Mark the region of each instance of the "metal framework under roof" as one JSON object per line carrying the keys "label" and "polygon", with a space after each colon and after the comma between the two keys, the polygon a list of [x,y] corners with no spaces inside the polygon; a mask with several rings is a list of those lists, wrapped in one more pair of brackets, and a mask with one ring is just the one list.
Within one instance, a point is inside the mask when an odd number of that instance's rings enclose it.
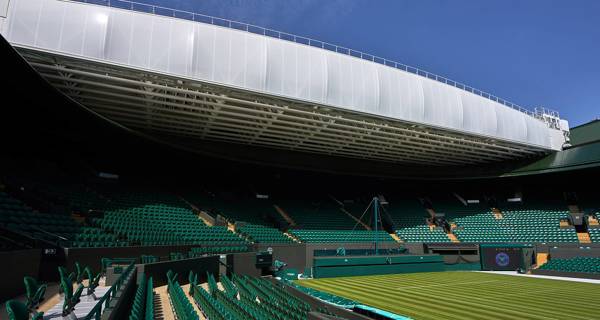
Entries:
{"label": "metal framework under roof", "polygon": [[413,123],[272,96],[161,74],[23,48],[17,48],[27,61],[48,81],[61,92],[88,108],[128,128],[156,136],[182,137],[235,143],[346,157],[401,163],[438,166],[480,164],[541,156],[549,151],[540,148]]}

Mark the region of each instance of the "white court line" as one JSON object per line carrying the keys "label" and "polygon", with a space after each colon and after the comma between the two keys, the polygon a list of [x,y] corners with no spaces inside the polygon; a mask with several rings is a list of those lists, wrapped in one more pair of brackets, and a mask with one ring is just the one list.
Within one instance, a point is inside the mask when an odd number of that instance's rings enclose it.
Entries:
{"label": "white court line", "polygon": [[600,280],[596,279],[576,278],[569,277],[549,276],[545,275],[525,274],[520,274],[516,272],[512,271],[474,271],[477,272],[495,274],[526,277],[535,278],[545,279],[558,280],[576,282],[596,284],[600,284]]}
{"label": "white court line", "polygon": [[427,285],[415,286],[408,286],[400,287],[396,288],[399,290],[402,289],[425,288],[432,287],[447,286],[451,286],[469,284],[479,284],[497,282],[501,282],[501,280],[487,280],[485,281],[481,281],[461,282],[457,282],[438,284]]}

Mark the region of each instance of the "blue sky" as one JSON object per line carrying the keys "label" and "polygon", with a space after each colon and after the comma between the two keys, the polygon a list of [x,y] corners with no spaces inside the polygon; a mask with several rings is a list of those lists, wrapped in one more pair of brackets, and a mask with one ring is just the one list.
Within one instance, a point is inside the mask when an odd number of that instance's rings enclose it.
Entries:
{"label": "blue sky", "polygon": [[540,105],[556,110],[574,126],[600,117],[600,0],[566,0],[562,1],[542,0],[412,0],[192,0],[136,0],[150,3],[232,19],[317,39],[362,51],[417,67],[470,85],[531,109]]}

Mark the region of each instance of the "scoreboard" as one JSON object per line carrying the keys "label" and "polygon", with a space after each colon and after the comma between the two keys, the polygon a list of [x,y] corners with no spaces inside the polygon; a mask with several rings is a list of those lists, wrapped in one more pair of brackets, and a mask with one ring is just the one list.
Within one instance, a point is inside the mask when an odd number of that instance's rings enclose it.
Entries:
{"label": "scoreboard", "polygon": [[529,245],[511,244],[480,244],[480,257],[482,270],[499,271],[507,271],[528,270],[533,262],[533,246]]}

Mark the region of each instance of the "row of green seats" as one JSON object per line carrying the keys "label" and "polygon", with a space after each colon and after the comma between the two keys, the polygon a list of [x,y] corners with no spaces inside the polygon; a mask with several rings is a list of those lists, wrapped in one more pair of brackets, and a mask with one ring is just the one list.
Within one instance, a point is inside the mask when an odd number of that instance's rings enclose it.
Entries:
{"label": "row of green seats", "polygon": [[357,222],[341,210],[342,205],[330,199],[319,199],[318,201],[304,200],[298,200],[283,200],[278,204],[295,222],[297,228],[318,230],[323,229],[332,229],[351,230],[356,226]]}
{"label": "row of green seats", "polygon": [[169,253],[169,260],[172,261],[186,259],[187,257],[186,255],[180,252],[173,252]]}
{"label": "row of green seats", "polygon": [[21,302],[17,300],[10,300],[6,302],[6,309],[7,315],[9,320],[29,320],[31,314],[31,320],[43,320],[43,312],[32,311],[28,309],[26,305]]}
{"label": "row of green seats", "polygon": [[177,275],[170,270],[167,272],[168,286],[168,295],[175,314],[178,320],[198,320],[199,316],[198,315],[189,301],[186,296],[184,292],[176,279]]}
{"label": "row of green seats", "polygon": [[542,210],[509,210],[502,212],[502,219],[497,219],[492,212],[483,213],[474,215],[457,218],[453,221],[457,224],[457,228],[454,232],[461,242],[542,242],[546,243],[559,242],[578,242],[577,234],[574,228],[560,228],[560,221],[568,218],[568,211],[551,209],[544,209]]}
{"label": "row of green seats", "polygon": [[234,276],[233,280],[240,291],[240,295],[244,296],[247,301],[254,301],[259,300],[261,305],[266,307],[265,311],[269,314],[269,318],[276,319],[290,319],[301,320],[306,319],[307,313],[312,310],[309,304],[286,291],[280,284],[275,285],[268,280],[260,278],[256,278],[245,276]]}
{"label": "row of green seats", "polygon": [[279,230],[275,228],[272,228],[261,225],[246,224],[246,225],[236,229],[236,231],[247,239],[248,241],[256,243],[291,243],[294,241],[284,234]]}
{"label": "row of green seats", "polygon": [[141,255],[140,260],[141,263],[144,264],[154,263],[159,261],[159,258],[155,256],[151,255]]}
{"label": "row of green seats", "polygon": [[141,279],[139,284],[133,301],[133,305],[130,313],[129,320],[154,320],[154,312],[153,289],[153,282],[152,277],[146,278],[145,273],[140,274]]}
{"label": "row of green seats", "polygon": [[292,319],[297,320],[305,320],[311,310],[310,306],[298,298],[277,287],[266,280],[234,275],[232,281],[225,275],[221,275],[221,281],[224,290],[219,289],[212,274],[208,274],[208,293],[204,288],[197,286],[191,291],[196,303],[207,319],[215,319],[242,320],[248,319],[269,320],[273,319],[280,320]]}
{"label": "row of green seats", "polygon": [[61,244],[62,245],[75,248],[90,248],[111,247],[125,247],[129,246],[129,242],[127,241],[112,241],[108,242],[92,241],[67,241],[63,242],[60,242]]}
{"label": "row of green seats", "polygon": [[571,272],[594,273],[600,273],[600,258],[590,257],[576,257],[574,258],[552,258],[546,263],[542,265],[539,269],[542,270],[549,270],[563,272]]}
{"label": "row of green seats", "polygon": [[600,228],[588,228],[589,232],[591,241],[595,243],[600,243]]}
{"label": "row of green seats", "polygon": [[375,235],[375,231],[361,230],[315,230],[294,229],[289,231],[287,231],[303,242],[312,243],[350,242],[373,242],[376,235],[378,241],[385,242],[393,242],[395,241],[389,234],[384,231],[378,231]]}
{"label": "row of green seats", "polygon": [[192,247],[190,250],[190,257],[196,257],[201,256],[205,254],[220,254],[240,252],[247,252],[250,248],[247,246],[207,246],[203,247]]}
{"label": "row of green seats", "polygon": [[430,229],[429,225],[420,225],[396,230],[396,234],[405,242],[451,242],[444,230],[437,228]]}
{"label": "row of green seats", "polygon": [[60,245],[68,246],[87,247],[104,247],[106,242],[111,242],[115,241],[115,236],[107,233],[98,228],[90,227],[84,227],[67,215],[39,213],[26,206],[18,200],[11,198],[5,192],[0,195],[0,203],[8,202],[8,210],[6,205],[0,206],[0,225],[3,225],[12,230],[27,234],[35,238],[56,242]]}

